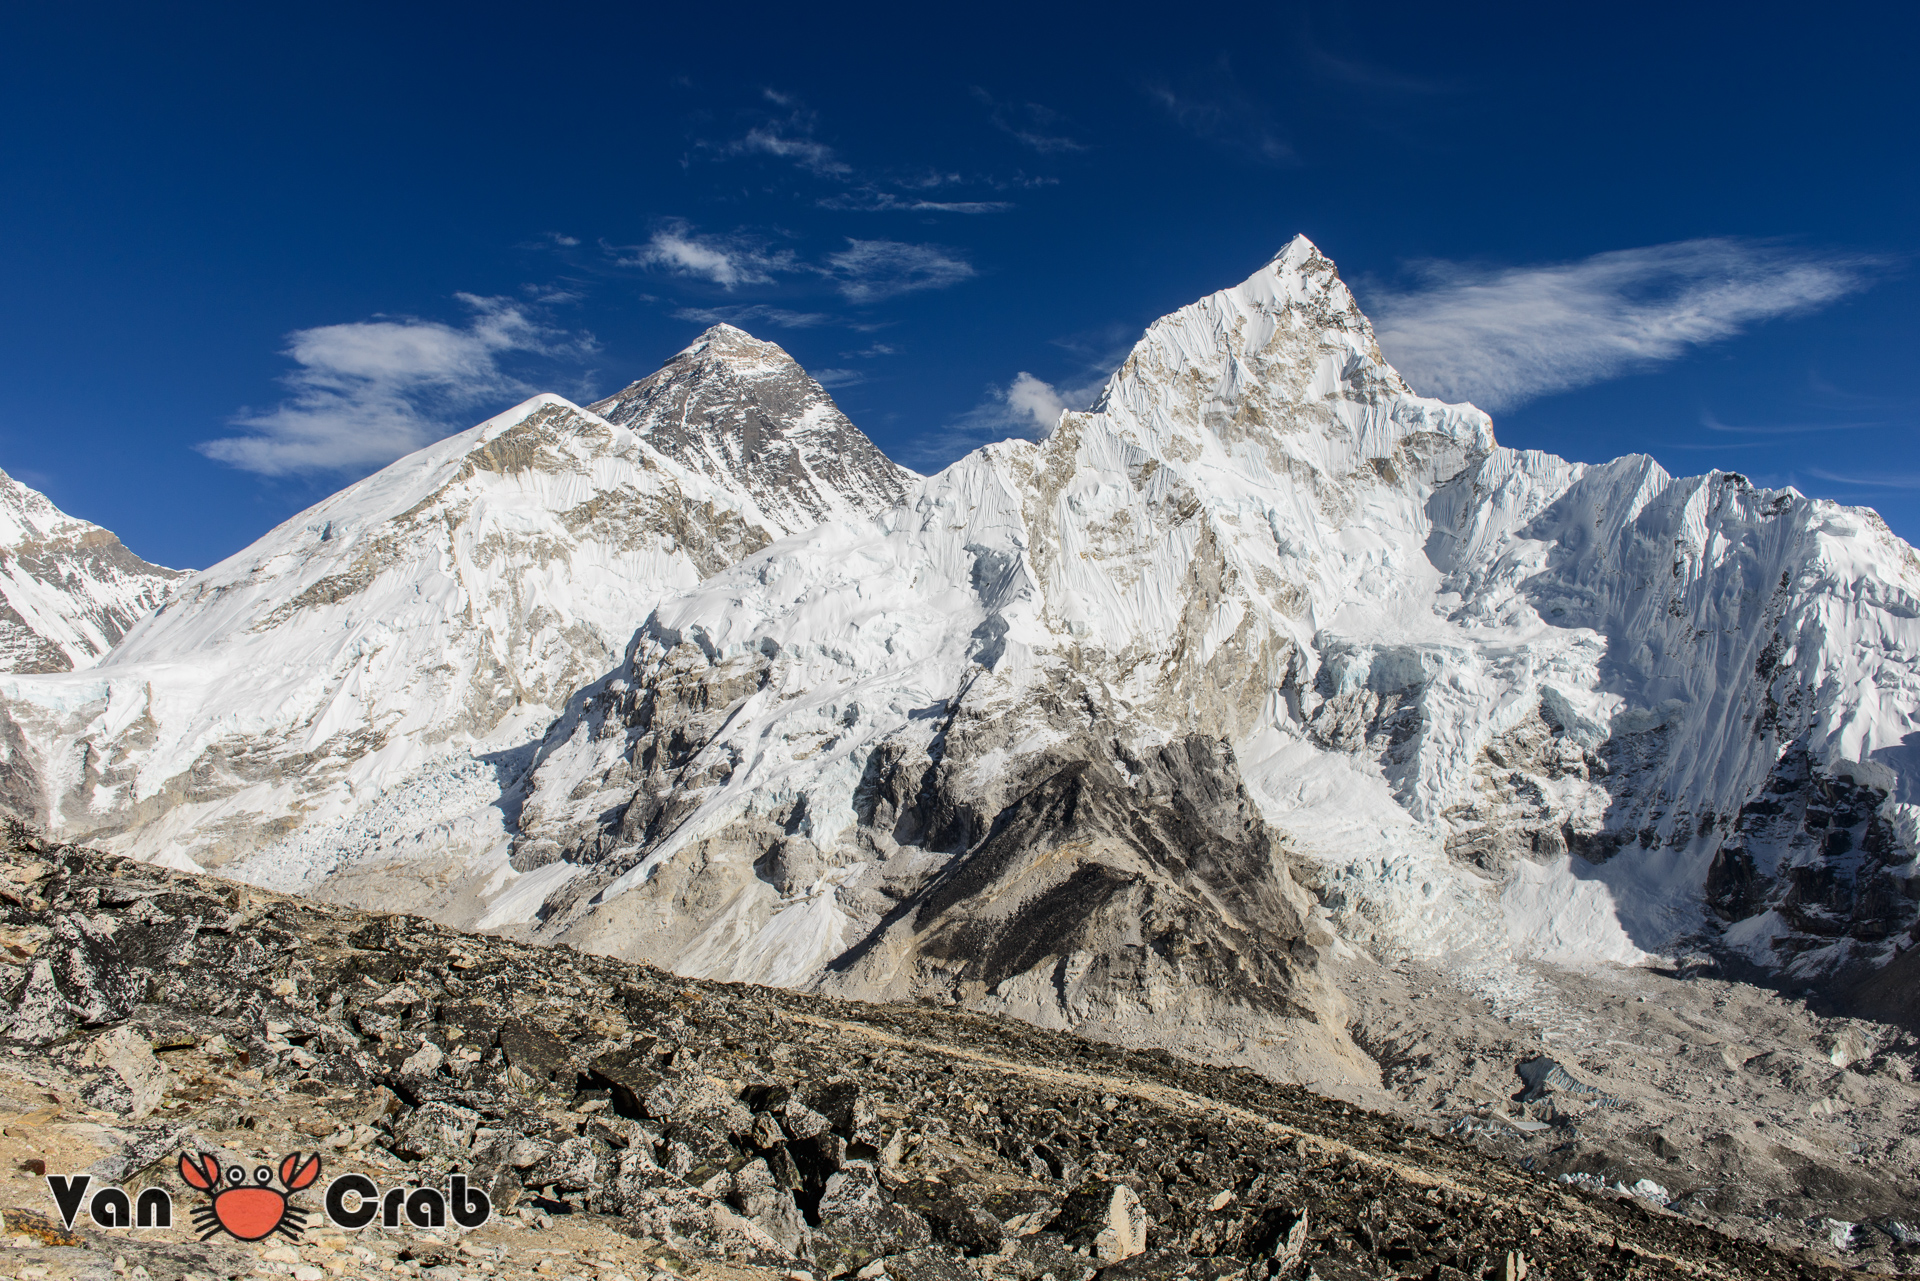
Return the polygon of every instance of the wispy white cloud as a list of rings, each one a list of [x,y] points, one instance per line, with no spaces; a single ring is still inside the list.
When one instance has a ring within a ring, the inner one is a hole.
[[[792,251],[767,247],[766,243],[739,233],[723,236],[699,234],[683,221],[672,221],[659,228],[645,245],[613,249],[615,266],[649,268],[706,280],[730,291],[740,285],[772,283],[775,273],[796,271],[800,267]]]
[[[468,424],[450,416],[485,403],[530,394],[533,388],[503,367],[503,360],[518,353],[577,363],[598,349],[591,335],[574,335],[545,325],[519,305],[504,299],[462,294],[457,297],[474,313],[466,326],[408,318],[328,325],[293,332],[284,351],[299,367],[284,379],[290,395],[270,410],[242,413],[233,421],[248,433],[204,442],[195,447],[206,456],[239,468],[267,476],[365,471],[384,464]]]
[[[850,369],[827,368],[812,371],[812,377],[825,388],[847,387],[866,382],[869,376],[865,371]]]
[[[1887,473],[1868,476],[1854,476],[1813,468],[1808,473],[1830,483],[1864,489],[1895,490],[1903,491],[1920,490],[1920,474],[1908,473]]]
[[[726,323],[747,329],[756,324],[767,324],[790,329],[809,328],[841,324],[842,319],[828,313],[796,311],[764,304],[752,304],[733,307],[707,308],[683,308],[672,313],[676,318],[707,325]]]
[[[1533,267],[1495,268],[1447,263],[1416,264],[1417,288],[1374,292],[1368,300],[1382,349],[1414,386],[1429,394],[1500,409],[1676,358],[1693,348],[1727,339],[1762,321],[1816,309],[1870,284],[1869,258],[1798,250],[1769,242],[1714,237],[1604,253],[1575,262]]]
[[[972,95],[989,109],[989,117],[994,126],[1039,153],[1045,155],[1086,151],[1088,146],[1065,133],[1067,119],[1062,113],[1041,104],[998,100],[984,89],[976,86],[972,90]]]
[[[896,212],[977,215],[1001,212],[1015,207],[1010,201],[986,199],[940,199],[928,193],[944,187],[1033,185],[1023,181],[1008,182],[988,176],[967,177],[943,168],[924,167],[911,169],[858,167],[816,135],[819,116],[794,95],[766,88],[760,96],[781,111],[770,115],[762,108],[748,114],[757,118],[742,135],[722,141],[699,140],[695,148],[717,158],[764,156],[783,161],[838,188],[813,201],[820,208],[862,212]]]
[[[866,187],[855,191],[839,192],[820,199],[817,203],[820,208],[864,212],[939,212],[965,214],[984,214],[1007,211],[1015,206],[1009,201],[942,201],[913,196],[903,196],[874,187]]]
[[[919,291],[949,287],[977,274],[967,261],[942,247],[885,240],[848,239],[848,248],[829,255],[826,263],[840,293],[851,302],[862,304]]]
[[[809,136],[789,131],[785,124],[754,127],[731,147],[735,153],[761,153],[790,161],[806,171],[819,175],[843,175],[851,172],[851,166],[839,159],[831,147]]]
[[[1176,88],[1163,82],[1147,86],[1148,95],[1179,125],[1200,139],[1254,163],[1264,165],[1283,165],[1295,161],[1295,151],[1274,123],[1266,106],[1242,88],[1227,59],[1222,57],[1200,86]]]
[[[1701,425],[1711,432],[1765,437],[1812,434],[1846,430],[1867,430],[1890,426],[1886,421],[1851,421],[1749,424],[1729,424],[1719,421],[1713,413],[1702,412]]]
[[[794,96],[767,88],[762,94],[766,101],[784,110],[784,114],[766,117],[750,127],[744,135],[723,143],[704,142],[698,145],[728,156],[761,155],[785,161],[815,176],[844,179],[853,172],[852,166],[840,157],[834,148],[816,138],[817,116]]]
[[[992,442],[1012,438],[1042,440],[1057,426],[1062,411],[1090,408],[1104,387],[1107,374],[1059,387],[1022,370],[1007,384],[989,386],[979,404],[951,420],[944,428],[925,435],[905,448],[910,463],[924,470],[937,470],[966,452]]]
[[[808,275],[824,278],[848,301],[863,305],[914,292],[948,287],[976,275],[975,268],[956,252],[939,246],[880,239],[847,238],[847,247],[816,261],[803,260],[792,250],[774,246],[744,230],[722,235],[703,234],[678,220],[664,224],[644,246],[607,247],[615,266],[644,268],[704,280],[730,291],[741,286],[773,284],[776,275]],[[740,309],[690,309],[679,314],[695,319],[709,315],[733,322],[733,315],[750,315],[792,328],[840,322],[822,313],[794,311],[757,304]]]
[[[1072,407],[1056,387],[1024,371],[1020,371],[1002,394],[1010,419],[1016,423],[1029,426],[1032,434],[1039,437],[1049,434],[1064,411]]]

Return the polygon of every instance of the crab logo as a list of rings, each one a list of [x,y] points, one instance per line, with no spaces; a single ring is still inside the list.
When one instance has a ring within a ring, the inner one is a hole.
[[[288,1204],[288,1195],[308,1187],[319,1177],[321,1162],[316,1153],[302,1161],[297,1152],[282,1159],[278,1173],[284,1191],[273,1186],[275,1170],[263,1164],[250,1171],[238,1162],[223,1171],[216,1156],[201,1154],[198,1164],[190,1153],[180,1158],[180,1173],[188,1185],[211,1194],[211,1200],[193,1211],[194,1224],[203,1241],[222,1231],[242,1241],[259,1241],[277,1232],[297,1240],[305,1225],[306,1212]]]

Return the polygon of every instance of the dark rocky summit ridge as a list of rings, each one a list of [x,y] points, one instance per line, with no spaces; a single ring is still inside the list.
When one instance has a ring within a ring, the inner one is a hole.
[[[901,502],[915,474],[889,460],[840,410],[825,389],[780,347],[725,324],[713,326],[659,370],[588,407],[608,421],[635,431],[661,452],[732,491],[750,496],[769,520],[789,534],[842,514],[868,515]]]
[[[164,1178],[182,1149],[321,1150],[334,1171],[364,1169],[378,1182],[430,1183],[459,1168],[492,1192],[501,1222],[464,1242],[442,1234],[395,1249],[375,1231],[327,1255],[333,1273],[558,1275],[544,1241],[575,1242],[567,1267],[632,1278],[636,1265],[696,1276],[956,1278],[1233,1278],[1812,1277],[1826,1265],[1732,1238],[1636,1202],[1575,1195],[1453,1141],[1256,1076],[927,1005],[851,1003],[775,989],[691,980],[614,959],[458,933],[415,918],[362,914],[46,842],[9,825],[0,867],[9,1022],[0,1038],[0,1092],[16,1114],[6,1133],[55,1152],[63,1128],[118,1136],[95,1175],[133,1187]],[[13,1171],[6,1225],[25,1267],[106,1278],[113,1256],[155,1281],[273,1270],[251,1247],[219,1247],[58,1227],[22,1198],[30,1176]],[[1888,1263],[1913,1262],[1905,1245],[1883,1248]],[[67,1110],[49,1117],[36,1088]]]

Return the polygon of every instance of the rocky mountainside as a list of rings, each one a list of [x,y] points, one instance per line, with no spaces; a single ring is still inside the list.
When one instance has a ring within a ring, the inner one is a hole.
[[[656,373],[589,407],[594,413],[641,436],[661,452],[747,503],[765,525],[791,535],[837,518],[864,518],[899,503],[918,476],[888,459],[844,415],[821,386],[780,347],[725,324],[714,326]]]
[[[37,673],[66,671],[92,666],[141,618],[164,601],[183,572],[152,565],[130,552],[110,531],[62,513],[43,495],[0,471],[0,637],[0,672]]]
[[[1437,966],[1507,1015],[1549,1026],[1561,1015],[1528,962],[1639,964],[1700,949],[1816,983],[1868,971],[1915,941],[1915,828],[1906,741],[1920,684],[1920,561],[1869,512],[1757,488],[1728,472],[1675,481],[1644,457],[1594,467],[1497,447],[1485,414],[1417,397],[1387,364],[1332,263],[1301,238],[1252,278],[1155,323],[1089,413],[1067,413],[1046,441],[992,444],[928,479],[874,525],[831,524],[780,542],[657,607],[617,672],[583,690],[545,738],[523,795],[509,881],[485,922],[697,973],[884,998],[918,994],[1139,1043],[1171,1043],[1298,1079],[1340,1079],[1356,1062],[1329,967],[1350,949]]]
[[[1532,1175],[1467,1147],[1260,1077],[924,1005],[847,1003],[785,990],[720,984],[599,957],[455,933],[414,918],[360,914],[44,842],[10,825],[0,855],[1,978],[10,1012],[0,1026],[0,1101],[15,1159],[4,1173],[5,1271],[38,1281],[244,1277],[577,1278],[602,1281],[642,1278],[1138,1281],[1263,1278],[1812,1278],[1841,1275],[1810,1250],[1783,1251],[1723,1234],[1636,1194]],[[192,1238],[183,1155],[241,1171],[291,1154],[318,1153],[319,1183],[292,1199],[306,1221],[289,1239]],[[358,1174],[376,1188],[444,1187],[455,1170],[489,1195],[492,1218],[480,1227],[337,1226],[319,1213],[328,1180]],[[98,1186],[171,1191],[173,1227],[115,1231],[79,1212],[64,1226],[44,1176],[87,1173]],[[1920,1234],[1886,1214],[1843,1225],[1856,1263],[1896,1270],[1914,1267]],[[1537,1060],[1505,1083],[1533,1095],[1564,1077]]]
[[[180,583],[171,601],[83,676],[22,679],[7,688],[3,705],[14,743],[0,787],[13,813],[127,852],[292,887],[311,884],[371,856],[419,863],[445,854],[457,869],[506,846],[501,790],[525,762],[517,751],[559,715],[571,694],[618,664],[635,625],[654,605],[787,532],[781,485],[792,483],[797,503],[851,518],[891,501],[901,477],[806,378],[774,347],[715,330],[669,366],[678,408],[660,441],[547,395],[403,459],[288,521],[245,551]],[[709,462],[745,421],[758,425],[759,456],[791,471],[716,479],[672,455]]]

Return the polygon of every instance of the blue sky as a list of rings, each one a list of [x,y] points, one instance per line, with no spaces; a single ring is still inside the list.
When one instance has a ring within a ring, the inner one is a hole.
[[[0,34],[0,465],[162,564],[203,567],[382,462],[545,389],[587,400],[647,374],[715,319],[785,345],[891,455],[925,471],[1088,397],[1146,323],[1250,273],[1298,231],[1335,259],[1416,388],[1488,407],[1502,442],[1592,461],[1644,450],[1678,473],[1718,467],[1879,509],[1906,538],[1919,538],[1920,183],[1910,56],[1920,24],[1910,6],[1481,6],[1042,6],[720,6],[8,6]]]

